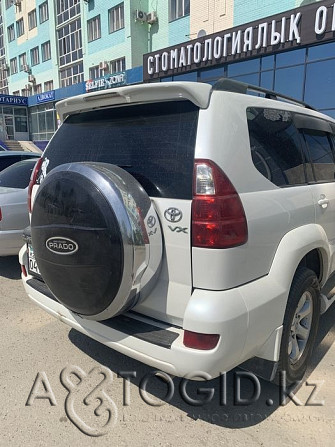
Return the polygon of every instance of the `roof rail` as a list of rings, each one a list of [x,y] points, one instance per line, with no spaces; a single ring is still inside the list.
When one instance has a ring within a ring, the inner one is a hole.
[[[287,102],[299,105],[312,110],[317,110],[311,106],[304,102],[283,94],[257,86],[227,78],[223,77],[218,80],[213,86],[213,90],[232,92],[243,94],[247,94],[248,90],[256,92],[263,93],[267,99],[279,100],[281,99]]]

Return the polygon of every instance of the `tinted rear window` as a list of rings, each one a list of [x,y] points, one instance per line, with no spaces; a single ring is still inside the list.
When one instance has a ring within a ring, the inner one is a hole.
[[[291,185],[297,185],[306,183],[304,167],[304,161],[299,134],[293,122],[293,117],[291,113],[283,110],[256,108],[248,108],[247,112],[248,126],[252,159],[255,166],[260,173],[274,184],[281,187]]]
[[[306,143],[309,155],[308,159],[312,162],[307,164],[306,168],[309,181],[325,182],[334,181],[335,173],[335,168],[333,152],[332,151],[330,135],[328,133],[311,129],[304,129],[303,133]]]
[[[37,162],[38,155],[36,155],[36,157],[29,154],[24,154],[24,153],[19,155],[17,154],[11,154],[7,156],[7,152],[6,150],[6,155],[0,157],[0,171],[1,171],[15,163],[22,161],[26,159],[35,158]]]
[[[129,106],[87,112],[70,116],[57,131],[49,145],[45,155],[49,160],[48,172],[58,165],[69,162],[86,161],[104,162],[118,165],[129,172],[139,181],[150,196],[188,199],[192,198],[192,179],[195,143],[198,115],[198,108],[189,102],[180,101]]]
[[[29,183],[32,171],[35,165],[36,161],[34,158],[33,160],[29,160],[16,163],[10,166],[1,172],[0,173],[0,187],[19,188],[23,189],[27,187]]]

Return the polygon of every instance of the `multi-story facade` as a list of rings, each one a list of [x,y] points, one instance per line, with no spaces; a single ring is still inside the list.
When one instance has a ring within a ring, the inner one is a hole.
[[[191,0],[190,17],[190,37],[181,44],[162,48],[145,55],[143,65],[144,81],[149,82],[183,80],[213,83],[221,77],[228,77],[279,92],[303,101],[335,118],[335,97],[333,93],[335,82],[335,5],[333,1],[299,0],[268,1],[252,0]]]
[[[30,124],[30,138],[35,141],[48,141],[57,127],[57,119],[54,105],[57,100],[98,88],[142,81],[142,67],[143,54],[165,46],[181,42],[188,38],[190,31],[190,2],[151,0],[111,0],[107,2],[90,0],[0,0],[0,95],[14,95],[20,97],[28,97]],[[14,130],[7,137],[16,139],[29,137],[16,131],[14,123]]]
[[[99,2],[91,0],[0,0],[0,65],[1,69],[0,86],[0,93],[28,96],[68,86],[111,73],[118,72],[142,65],[143,54],[170,45],[184,41],[189,36],[190,24],[189,1],[187,9],[172,11],[173,2],[178,10],[178,2],[143,0],[112,0],[108,2]],[[147,13],[152,13],[152,20],[149,24],[145,19]]]
[[[12,109],[10,118],[9,109],[0,109],[0,140],[2,139],[1,126],[9,138],[48,142],[57,127],[55,104],[60,99],[89,91],[142,81],[192,80],[212,83],[221,76],[226,76],[280,91],[310,102],[325,112],[335,116],[335,103],[328,91],[335,80],[335,41],[334,37],[335,15],[330,1],[302,0],[114,0],[105,1],[88,0],[0,0],[0,96],[13,95],[19,98],[27,98],[28,109]],[[151,73],[153,66],[148,67],[148,58],[152,57],[155,64],[161,64],[161,55],[171,54],[185,47],[182,57],[172,69],[160,69]],[[306,43],[298,41],[306,9],[311,7],[314,15],[309,27],[313,28],[314,38]],[[187,50],[190,57],[194,47],[201,52],[201,60],[187,62]],[[279,30],[281,21],[275,24],[271,36],[271,20],[285,20],[286,29]],[[25,116],[29,116],[29,131],[16,116]],[[269,44],[279,36],[278,46]],[[290,24],[291,14],[299,18]],[[252,35],[260,40],[251,44]],[[221,50],[227,43],[226,56]],[[218,49],[223,53],[217,58]],[[317,94],[315,85],[319,86]]]

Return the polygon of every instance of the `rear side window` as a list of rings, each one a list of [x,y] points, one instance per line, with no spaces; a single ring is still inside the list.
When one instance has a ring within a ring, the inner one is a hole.
[[[274,184],[281,187],[291,185],[297,185],[305,183],[304,161],[299,133],[294,124],[292,115],[289,111],[261,108],[247,108],[247,118],[252,159],[255,166],[259,172]]]
[[[306,143],[307,157],[310,161],[310,162],[306,164],[306,170],[308,181],[312,182],[315,181],[317,182],[334,181],[335,168],[333,151],[332,150],[330,134],[322,131],[314,130],[307,130],[305,129],[301,132]]]
[[[53,168],[63,163],[89,161],[116,164],[130,173],[140,182],[148,194],[153,197],[164,197],[186,199],[192,199],[192,179],[196,133],[198,117],[198,108],[189,102],[183,101],[146,104],[113,108],[87,112],[70,116],[57,131],[43,156],[49,158],[48,173]]]

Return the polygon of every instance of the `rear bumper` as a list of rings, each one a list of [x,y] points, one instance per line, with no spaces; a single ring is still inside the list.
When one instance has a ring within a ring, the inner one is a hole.
[[[34,288],[23,278],[24,287],[30,299],[47,312],[56,318],[82,333],[126,355],[160,370],[176,376],[183,376],[191,374],[198,371],[206,372],[213,377],[217,376],[221,371],[220,364],[221,356],[220,341],[218,346],[214,350],[208,351],[202,351],[185,348],[182,342],[183,336],[183,332],[182,328],[173,327],[155,322],[157,329],[162,329],[176,335],[175,339],[169,348],[145,341],[109,326],[103,323],[84,319],[73,313],[67,309],[61,304],[38,291]],[[140,316],[127,314],[127,316],[135,321],[142,321],[148,324],[152,324],[154,322]],[[236,365],[227,365],[229,370]]]
[[[116,325],[114,319],[98,322],[82,318],[70,311],[43,289],[44,284],[28,276],[22,276],[24,287],[31,300],[51,315],[84,334],[126,355],[160,370],[176,376],[185,376],[196,377],[196,372],[204,372],[212,377],[216,377],[222,372],[228,371],[243,362],[261,352],[265,353],[262,357],[276,362],[278,350],[278,336],[272,350],[263,348],[281,323],[277,325],[278,318],[273,307],[273,302],[278,302],[278,296],[270,298],[263,289],[265,299],[263,305],[254,295],[259,295],[262,285],[258,285],[253,292],[249,285],[226,291],[194,290],[185,313],[182,328],[169,325],[132,312],[126,314],[126,318],[131,320],[133,325],[148,324],[170,339],[170,343],[162,342],[131,333],[120,324]],[[201,333],[220,334],[220,339],[218,344],[214,349],[206,351],[188,348],[183,345],[183,336],[184,330],[188,330]],[[20,263],[26,265],[26,251],[24,247],[20,252]],[[272,302],[272,312],[266,315],[267,309]],[[254,293],[246,299],[249,290]],[[36,287],[36,283],[40,283],[40,287]],[[264,278],[254,282],[264,281]],[[255,302],[251,305],[253,298]]]

